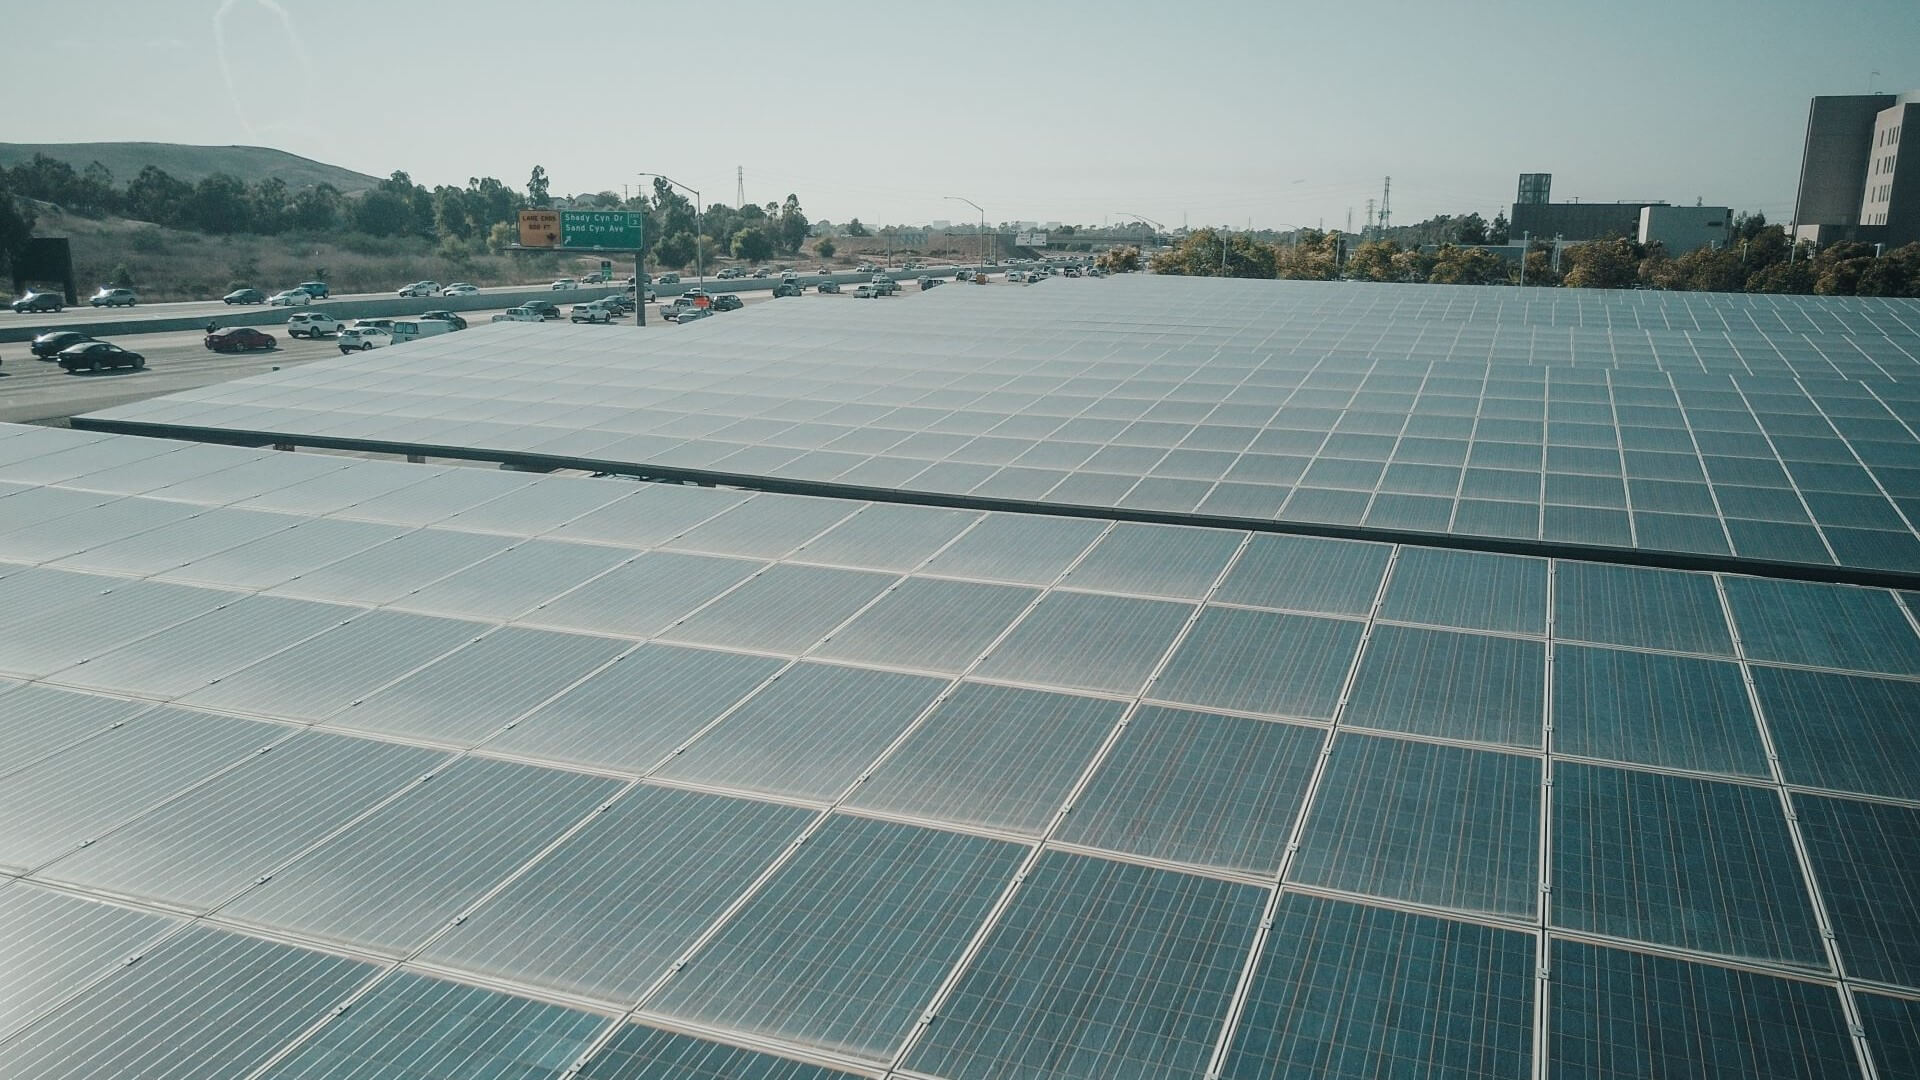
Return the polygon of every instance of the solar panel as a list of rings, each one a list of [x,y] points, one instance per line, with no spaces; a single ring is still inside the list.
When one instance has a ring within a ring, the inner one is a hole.
[[[1360,1078],[1387,1075],[1426,1078],[1524,1077],[1530,1075],[1533,1048],[1530,1022],[1536,942],[1531,934],[1301,895],[1284,896],[1257,967],[1237,1036],[1220,1074],[1231,1079],[1299,1075]]]
[[[1245,1075],[1275,1068],[1444,1075],[1563,1072],[1710,1074],[1699,1045],[1758,1075],[1855,1074],[1848,1009],[1876,1061],[1899,1060],[1912,984],[1910,882],[1914,607],[1857,565],[1769,567],[1704,554],[1771,535],[1840,554],[1853,531],[1894,552],[1888,511],[1917,399],[1886,373],[1914,334],[1865,308],[1748,298],[1717,306],[1483,306],[1386,289],[1361,314],[1327,296],[1277,312],[1253,295],[1165,324],[1054,316],[1038,336],[980,320],[975,339],[908,326],[791,356],[827,329],[709,319],[670,340],[713,351],[669,378],[652,359],[603,366],[562,327],[549,365],[520,374],[517,331],[468,335],[497,362],[487,386],[382,365],[329,390],[316,422],[339,438],[510,440],[550,451],[741,471],[735,488],[389,462],[0,427],[0,925],[7,969],[31,972],[22,1020],[0,1015],[0,1074],[60,1075],[56,1061],[200,1076],[201,1045],[242,1072],[558,1075],[673,1077]],[[156,1051],[93,1018],[140,1019],[239,977],[266,994],[309,954],[361,972],[288,1007],[246,1005]],[[144,406],[182,421],[238,407],[298,420],[277,379]],[[240,950],[231,965],[149,968],[186,912]],[[873,483],[872,502],[807,495],[829,471]]]
[[[874,489],[1153,515],[1205,513],[1249,522],[1350,525],[1544,545],[1569,544],[1908,575],[1920,570],[1913,469],[1916,353],[1911,301],[1865,300],[1845,312],[1826,298],[1678,300],[1582,299],[1580,308],[1485,288],[1451,288],[1463,298],[1436,304],[1375,283],[1263,282],[1149,276],[1012,291],[951,290],[850,314],[809,305],[772,305],[671,334],[607,335],[603,328],[500,325],[412,344],[406,367],[358,356],[108,409],[80,425],[159,435],[213,433],[369,447],[428,442],[501,458],[542,457],[587,468],[690,471],[709,478],[777,478],[856,498]]]

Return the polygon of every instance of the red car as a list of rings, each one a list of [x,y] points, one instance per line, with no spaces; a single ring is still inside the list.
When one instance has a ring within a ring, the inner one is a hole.
[[[206,336],[204,342],[206,349],[218,352],[234,352],[275,349],[278,342],[272,335],[249,327],[232,327],[213,331]]]

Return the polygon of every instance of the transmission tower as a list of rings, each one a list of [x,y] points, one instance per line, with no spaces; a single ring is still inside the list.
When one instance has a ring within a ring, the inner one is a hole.
[[[743,207],[747,204],[744,193],[744,171],[743,166],[736,165],[736,206]]]
[[[1365,228],[1363,234],[1371,239],[1374,230],[1375,216],[1375,200],[1370,198],[1367,200]]]
[[[1391,176],[1385,178],[1379,212],[1379,227],[1383,237],[1390,224],[1391,213],[1390,206],[1390,198]]]

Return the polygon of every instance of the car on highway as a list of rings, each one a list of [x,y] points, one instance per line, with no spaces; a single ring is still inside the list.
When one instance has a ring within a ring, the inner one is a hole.
[[[392,335],[387,329],[376,326],[356,326],[342,331],[337,340],[337,344],[343,355],[356,351],[365,351],[385,346],[392,342]]]
[[[312,294],[301,288],[294,288],[281,291],[266,299],[269,306],[305,306],[311,304],[314,298]]]
[[[617,315],[623,315],[631,312],[636,306],[633,298],[623,292],[609,295],[594,303],[605,305]]]
[[[370,318],[356,319],[352,325],[352,329],[376,328],[390,332],[396,323],[396,319],[385,317],[372,317]]]
[[[865,273],[873,273],[879,270],[878,266],[870,262],[860,262],[856,268],[856,272]]]
[[[38,359],[52,359],[65,349],[71,346],[95,340],[90,335],[74,331],[49,331],[35,337],[30,344],[30,353]]]
[[[313,280],[298,283],[295,287],[306,292],[315,299],[325,299],[330,297],[330,286],[324,281]]]
[[[613,310],[603,303],[597,301],[573,305],[569,312],[569,321],[573,323],[610,323],[614,314]]]
[[[95,307],[134,307],[138,299],[132,289],[107,287],[103,286],[88,298],[89,305]]]
[[[737,267],[728,267],[720,269],[716,275],[716,279],[721,280],[731,280],[745,277],[745,271]]]
[[[721,294],[714,297],[710,309],[715,312],[743,309],[744,303],[741,297],[735,294]]]
[[[571,278],[562,278],[552,282],[550,286],[550,290],[557,291],[571,290],[579,287],[577,282]]]
[[[897,282],[883,275],[874,275],[870,284],[877,294],[883,296],[896,295],[899,291],[899,286]]]
[[[817,284],[817,291],[821,293],[829,293],[836,294],[842,291],[839,283],[832,280],[823,280]]]
[[[679,284],[681,280],[680,275],[676,273],[668,273],[658,277],[656,283],[662,285],[675,284]]]
[[[491,316],[490,322],[543,322],[544,318],[540,312],[530,307],[520,306],[507,309]]]
[[[429,337],[454,332],[455,328],[449,323],[440,320],[421,317],[417,319],[401,319],[394,322],[391,328],[391,343],[397,345],[423,337]]]
[[[207,334],[203,343],[208,350],[218,352],[237,352],[275,349],[278,341],[271,335],[251,327],[230,327]]]
[[[944,283],[941,279],[933,277],[929,275],[921,275],[916,280],[918,287],[923,291],[936,287]]]
[[[955,281],[972,282],[975,278],[975,272],[970,268],[962,267],[957,270],[955,274]]]
[[[791,296],[795,297],[803,295],[804,291],[803,287],[796,282],[788,281],[775,286],[772,290],[772,296],[778,298]]]
[[[881,295],[879,291],[871,283],[858,286],[854,293],[854,298],[875,298]]]
[[[403,298],[418,297],[430,297],[440,295],[441,287],[439,283],[431,280],[425,280],[412,283],[398,290],[397,295]]]
[[[700,302],[707,299],[706,294],[696,289],[678,296],[659,306],[659,316],[668,321],[676,321],[687,312],[698,310],[704,312],[712,301]]]
[[[123,367],[137,370],[145,368],[145,358],[140,354],[131,352],[111,343],[98,341],[91,341],[69,346],[58,354],[58,364],[70,372],[89,371],[95,372]]]
[[[332,314],[325,312],[298,312],[289,316],[286,326],[289,338],[307,337],[315,338],[336,333],[342,328],[341,322]]]
[[[563,313],[557,305],[547,301],[531,301],[521,305],[538,313],[543,320],[557,320],[563,317]]]
[[[433,320],[447,323],[455,330],[465,330],[468,326],[467,321],[461,316],[450,311],[438,310],[430,310],[417,317],[424,320]]]
[[[473,295],[479,292],[479,287],[471,283],[460,282],[447,285],[440,294],[444,296],[456,296]]]
[[[1063,272],[1064,278],[1080,278],[1083,276],[1080,267],[1073,265],[1069,265]]]
[[[12,302],[10,306],[15,313],[43,312],[59,312],[64,310],[65,302],[61,293],[31,290]]]
[[[689,322],[712,317],[714,313],[711,308],[689,308],[681,311],[679,315],[671,320],[679,324],[683,324]]]
[[[751,274],[752,278],[759,279],[769,278],[771,271],[769,267],[762,266],[754,269]]]
[[[264,303],[267,298],[266,294],[258,289],[248,287],[237,289],[227,294],[222,297],[223,302],[229,305],[248,305]]]
[[[1010,283],[1024,283],[1027,279],[1025,272],[1016,269],[1008,271],[1006,275],[1006,281]]]

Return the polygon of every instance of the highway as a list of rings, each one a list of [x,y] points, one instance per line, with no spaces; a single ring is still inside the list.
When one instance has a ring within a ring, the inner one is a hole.
[[[19,313],[0,309],[0,331],[26,327],[38,331],[92,323],[184,319],[266,325],[257,318],[237,319],[241,315],[269,311],[280,315],[273,322],[285,322],[284,315],[303,308],[267,308],[263,305],[229,305],[217,299],[212,300],[138,304],[132,307],[96,308],[88,304],[83,293],[79,304],[59,312]],[[749,293],[779,284],[779,277],[720,280],[709,273],[706,288],[712,292],[731,291]],[[396,291],[331,296],[315,305],[318,310],[333,310],[336,306],[400,300]],[[945,265],[909,270],[897,268],[887,272],[907,284],[923,272],[949,278],[956,267]],[[464,307],[449,302],[456,298],[428,297],[410,299],[405,306],[414,312],[450,307],[465,311]],[[547,283],[535,282],[527,284],[481,288],[479,297],[497,294],[526,294],[540,291]],[[695,275],[683,274],[678,285],[659,287],[664,297],[699,284]],[[834,275],[845,284],[862,278],[850,269],[834,270]],[[821,277],[811,272],[802,272],[801,280],[810,286]],[[597,296],[605,292],[607,287],[583,286]],[[616,274],[616,280],[624,282],[625,276]],[[392,315],[393,311],[381,310],[382,315]]]
[[[141,303],[129,308],[96,308],[88,305],[84,291],[79,304],[58,312],[16,314],[10,311],[0,311],[0,326],[22,321],[52,329],[71,324],[114,320],[190,318],[216,320],[242,312],[259,311],[266,305],[229,305],[219,300],[154,303]],[[397,291],[331,296],[324,303],[348,302],[397,299]],[[526,285],[489,287],[481,290],[481,294],[522,292],[542,287],[540,282]],[[422,298],[420,310],[429,310],[439,305],[439,298]],[[274,309],[295,312],[301,308]]]
[[[283,327],[262,327],[279,341],[276,350],[223,355],[205,349],[203,331],[173,331],[105,336],[123,347],[142,354],[148,360],[146,369],[69,374],[54,361],[34,359],[25,343],[0,345],[0,422],[25,423],[58,421],[71,416],[214,383],[238,379],[341,355],[334,339],[288,339]],[[495,309],[462,313],[470,325],[466,333],[484,332]],[[676,327],[658,317],[658,304],[649,304],[646,331],[672,331]],[[809,293],[803,298],[789,298],[786,303],[816,300],[835,302],[852,297],[851,288],[839,295]],[[770,302],[773,298],[765,292],[741,294],[746,306]],[[632,316],[625,316],[607,329],[609,333],[633,332]],[[908,287],[902,297],[918,291]]]

